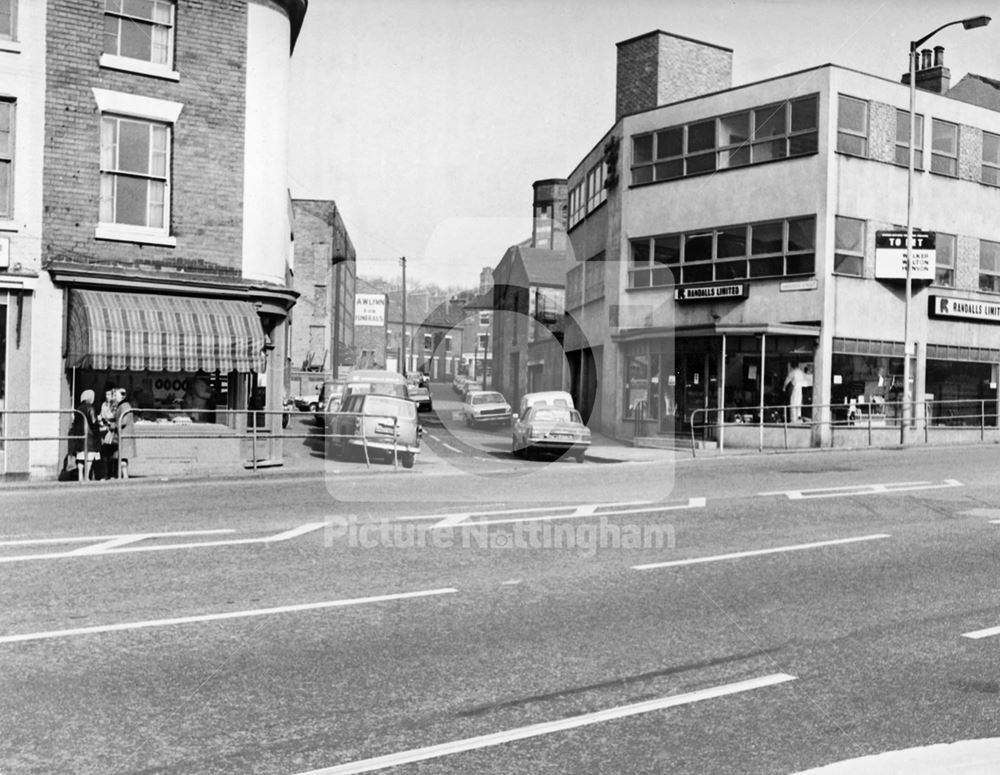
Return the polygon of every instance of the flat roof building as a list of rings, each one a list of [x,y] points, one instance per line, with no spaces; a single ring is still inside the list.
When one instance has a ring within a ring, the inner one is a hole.
[[[569,175],[567,327],[565,340],[572,392],[595,426],[619,438],[671,435],[725,422],[725,445],[760,443],[758,428],[737,427],[746,423],[774,423],[797,446],[850,443],[847,422],[899,428],[902,405],[905,289],[904,252],[886,243],[888,232],[906,231],[909,141],[909,85],[830,64],[733,87],[730,50],[658,31],[618,44],[617,120]],[[915,262],[911,318],[911,373],[914,422],[996,425],[1000,342],[1000,90],[996,81],[969,75],[951,90],[943,49],[924,55],[918,74],[913,226],[936,240],[924,268]]]

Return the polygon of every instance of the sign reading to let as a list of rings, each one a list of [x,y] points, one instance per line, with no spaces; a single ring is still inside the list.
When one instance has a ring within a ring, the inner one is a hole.
[[[907,251],[906,231],[876,231],[875,270],[876,279],[886,279],[905,280],[907,273]],[[912,260],[911,279],[921,281],[933,281],[935,277],[936,258],[935,233],[915,230],[912,233]]]
[[[386,295],[382,294],[355,294],[355,317],[354,322],[355,326],[376,326],[383,327],[385,323]]]
[[[744,283],[734,283],[725,285],[711,286],[687,286],[675,288],[674,295],[675,300],[680,302],[703,301],[734,299],[746,299],[748,295],[748,286]]]

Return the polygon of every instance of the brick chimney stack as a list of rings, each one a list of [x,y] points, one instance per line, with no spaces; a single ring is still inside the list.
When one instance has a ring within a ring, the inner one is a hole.
[[[950,70],[944,66],[944,46],[937,46],[932,49],[924,49],[916,53],[916,88],[939,94],[943,94],[948,91],[950,84]],[[909,85],[909,72],[903,74],[901,81],[904,85]]]
[[[533,183],[533,212],[532,247],[553,250],[566,250],[566,231],[568,194],[567,179],[541,179]]]
[[[727,48],[682,37],[657,30],[617,43],[616,121],[626,115],[697,96],[730,88],[732,84],[732,50]]]

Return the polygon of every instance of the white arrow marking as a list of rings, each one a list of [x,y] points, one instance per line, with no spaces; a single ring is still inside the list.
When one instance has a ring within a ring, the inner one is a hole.
[[[853,485],[792,491],[775,491],[758,493],[759,496],[778,496],[783,495],[792,500],[840,497],[848,497],[858,495],[869,495],[921,490],[943,489],[964,486],[958,480],[946,479],[942,485],[924,481],[878,484]]]

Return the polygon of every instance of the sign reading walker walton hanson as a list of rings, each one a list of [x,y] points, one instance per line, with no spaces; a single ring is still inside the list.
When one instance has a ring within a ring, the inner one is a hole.
[[[748,295],[748,286],[744,283],[733,283],[733,284],[710,286],[685,286],[675,288],[674,296],[675,300],[680,302],[721,300],[728,299],[746,299]]]
[[[994,303],[976,300],[934,295],[929,296],[930,306],[930,317],[950,319],[969,319],[992,323],[1000,323],[1000,302]]]

